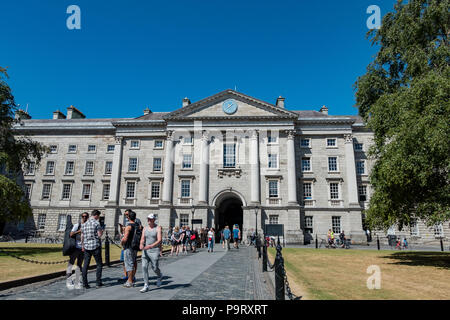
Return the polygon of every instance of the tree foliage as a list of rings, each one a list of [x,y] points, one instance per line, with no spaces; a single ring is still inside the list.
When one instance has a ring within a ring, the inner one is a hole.
[[[5,69],[0,66],[0,221],[18,221],[26,218],[31,214],[31,210],[28,201],[25,197],[23,188],[20,184],[22,172],[33,160],[37,166],[48,149],[39,143],[34,141],[27,137],[14,136],[13,126],[21,120],[14,119],[14,114],[18,109],[10,88],[5,80],[9,77]]]
[[[355,84],[356,94],[356,104],[367,125],[374,133],[374,143],[368,155],[376,160],[370,176],[373,192],[367,213],[367,220],[371,226],[385,229],[394,224],[399,226],[410,225],[412,217],[422,219],[429,225],[450,219],[450,189],[449,185],[450,149],[450,49],[449,45],[450,27],[449,0],[412,0],[405,4],[399,0],[392,11],[383,17],[381,29],[368,32],[372,44],[381,47],[374,60],[367,68],[367,73],[359,78]]]

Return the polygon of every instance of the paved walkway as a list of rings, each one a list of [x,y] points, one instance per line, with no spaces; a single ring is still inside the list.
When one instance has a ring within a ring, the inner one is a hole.
[[[109,300],[148,300],[231,300],[235,299],[252,300],[269,300],[274,298],[273,290],[267,279],[262,273],[255,248],[242,246],[238,249],[231,249],[228,253],[223,250],[220,244],[216,244],[214,253],[208,253],[206,249],[201,249],[196,253],[178,256],[164,256],[160,261],[160,268],[163,274],[163,279],[161,288],[156,287],[156,277],[150,267],[150,290],[146,293],[138,292],[143,286],[141,263],[138,265],[137,286],[133,288],[123,288],[121,280],[123,273],[121,265],[103,269],[102,275],[104,287],[95,290],[95,270],[89,272],[88,277],[92,289],[68,290],[65,285],[65,279],[59,279],[0,292],[0,299],[15,300],[29,300],[42,299],[46,300],[61,299],[94,300],[100,299]]]

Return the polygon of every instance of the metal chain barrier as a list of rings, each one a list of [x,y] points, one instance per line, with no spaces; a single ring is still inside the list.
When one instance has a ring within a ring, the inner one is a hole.
[[[53,262],[49,262],[33,260],[20,257],[8,252],[1,249],[0,248],[0,252],[4,253],[7,255],[17,259],[23,261],[31,263],[48,265],[52,265],[59,264],[67,263],[69,262],[69,258],[68,260]]]
[[[122,246],[118,245],[112,238],[108,236],[109,241],[115,245],[117,247],[121,249],[123,249]]]

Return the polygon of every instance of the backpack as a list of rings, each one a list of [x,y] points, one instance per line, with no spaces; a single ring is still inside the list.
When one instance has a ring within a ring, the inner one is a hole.
[[[142,233],[142,231],[138,224],[135,223],[134,227],[133,225],[134,230],[133,237],[131,243],[131,249],[140,251],[140,244]]]
[[[73,226],[70,215],[67,215],[66,230],[65,228],[63,247],[63,251],[62,249],[63,256],[70,256],[74,251],[76,247],[76,236],[72,237],[70,237],[71,229],[72,231]],[[81,224],[80,222],[79,226],[78,231],[81,225]]]

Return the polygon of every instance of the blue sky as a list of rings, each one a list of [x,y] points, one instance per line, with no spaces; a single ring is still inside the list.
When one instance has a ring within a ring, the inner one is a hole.
[[[80,109],[88,118],[135,117],[142,115],[147,106],[153,111],[173,111],[181,106],[183,98],[187,96],[193,102],[226,89],[234,89],[271,103],[280,95],[286,97],[286,108],[293,110],[319,110],[322,105],[327,105],[331,115],[357,115],[352,85],[364,72],[377,50],[366,37],[367,6],[379,5],[382,16],[393,9],[395,0],[364,0],[330,1],[281,0],[273,1],[235,0],[220,1],[216,0],[149,1],[125,0],[96,1],[88,0],[24,0],[20,1],[4,0],[1,5],[0,29],[3,33],[0,45],[0,66],[7,67],[10,78],[8,82],[18,103],[24,106],[28,103],[28,111],[34,119],[48,119],[56,109],[65,111],[71,104]],[[70,30],[66,27],[67,7],[74,4],[81,8],[81,30]]]

